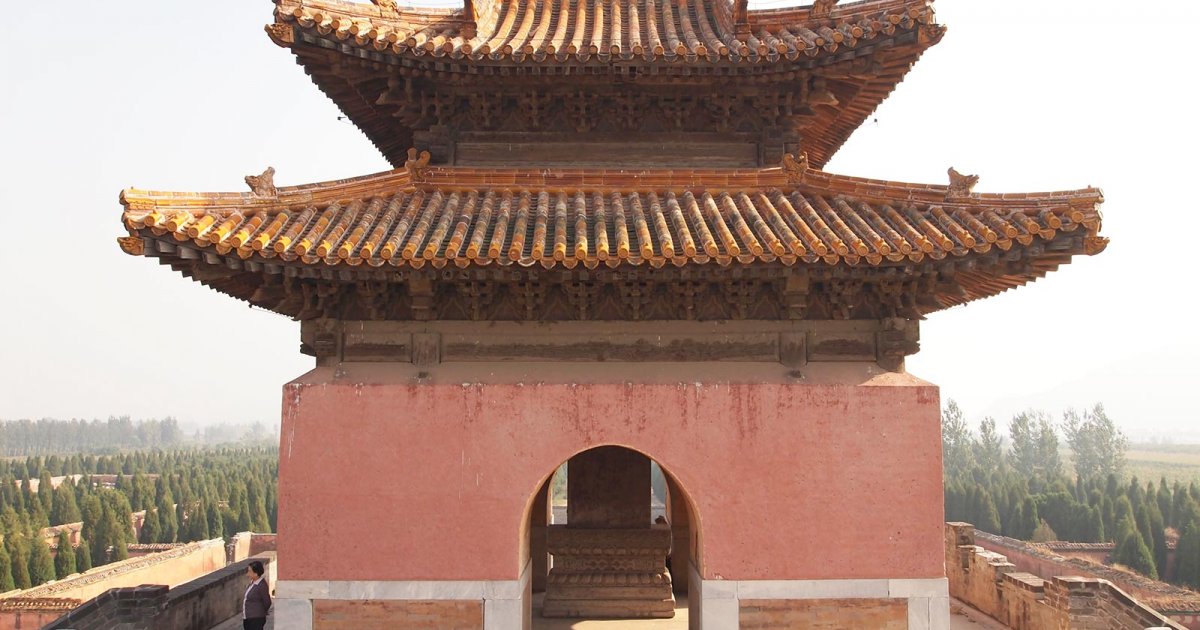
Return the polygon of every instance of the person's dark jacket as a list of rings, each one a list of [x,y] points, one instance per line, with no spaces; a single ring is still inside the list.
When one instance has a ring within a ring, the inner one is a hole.
[[[252,586],[245,599],[245,618],[250,619],[261,618],[265,618],[272,605],[269,589],[265,578]]]

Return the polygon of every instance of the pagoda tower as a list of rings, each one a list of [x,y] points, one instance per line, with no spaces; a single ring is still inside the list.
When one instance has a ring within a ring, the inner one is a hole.
[[[279,0],[267,30],[396,168],[340,181],[277,188],[273,169],[245,178],[250,191],[229,193],[123,191],[123,247],[235,298],[300,321],[301,351],[315,358],[315,368],[284,386],[279,493],[278,628],[531,628],[540,617],[670,617],[685,608],[692,628],[833,627],[943,629],[948,626],[938,388],[905,372],[924,315],[1024,285],[1078,256],[1102,251],[1098,189],[1004,195],[973,193],[974,178],[950,169],[948,184],[912,184],[836,175],[821,168],[943,33],[928,0],[819,0],[811,6],[750,12],[744,0],[469,0],[459,10],[401,8],[393,1]],[[548,496],[552,474],[568,463],[566,524],[551,522]],[[651,461],[665,474],[667,526],[651,526]]]

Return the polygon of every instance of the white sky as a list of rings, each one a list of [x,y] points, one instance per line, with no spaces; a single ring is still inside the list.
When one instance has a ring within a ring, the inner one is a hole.
[[[118,194],[123,187],[204,191],[243,190],[242,177],[274,165],[281,186],[383,171],[389,167],[368,142],[311,83],[288,51],[273,46],[262,30],[274,6],[267,0],[207,0],[203,3],[126,0],[64,4],[24,2],[9,8],[0,59],[0,419],[173,415],[186,422],[278,421],[281,384],[309,369],[312,360],[299,354],[299,325],[281,316],[253,309],[145,260],[121,254]],[[1193,32],[1200,3],[1183,0],[1138,3],[1112,0],[939,0],[935,6],[950,30],[827,167],[832,173],[943,184],[947,166],[981,175],[980,192],[1025,192],[1099,186],[1106,192],[1104,233],[1114,241],[1102,256],[1080,259],[1038,282],[1014,292],[931,316],[923,327],[922,353],[909,360],[909,371],[943,386],[943,398],[956,398],[974,421],[989,413],[1003,420],[1029,406],[1052,410],[1101,402],[1130,434],[1200,439],[1194,388],[1200,338],[1192,321],[1197,283],[1192,262],[1200,136],[1194,112],[1200,99]]]

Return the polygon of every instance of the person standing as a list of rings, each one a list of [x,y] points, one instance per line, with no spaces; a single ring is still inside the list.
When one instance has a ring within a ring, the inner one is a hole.
[[[268,613],[272,605],[268,584],[264,576],[265,569],[263,563],[256,560],[249,563],[246,574],[250,583],[245,592],[243,602],[243,630],[264,630]]]

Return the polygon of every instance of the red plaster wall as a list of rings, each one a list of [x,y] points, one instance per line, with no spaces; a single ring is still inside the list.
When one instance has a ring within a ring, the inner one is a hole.
[[[280,474],[280,580],[344,580],[517,579],[521,567],[519,542],[533,494],[561,463],[582,450],[601,445],[625,445],[647,454],[675,476],[697,510],[703,545],[698,563],[705,578],[746,579],[930,578],[943,576],[943,521],[938,388],[904,375],[888,375],[884,385],[841,385],[793,383],[575,384],[383,383],[343,383],[347,376],[322,368],[285,387]],[[378,535],[344,538],[345,531],[374,532]],[[383,479],[384,483],[362,484],[362,479]]]

